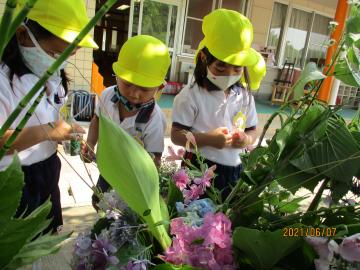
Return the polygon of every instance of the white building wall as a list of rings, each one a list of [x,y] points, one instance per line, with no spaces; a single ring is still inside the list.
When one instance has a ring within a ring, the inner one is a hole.
[[[250,18],[254,28],[254,43],[255,43],[261,46],[265,46],[267,41],[267,37],[271,20],[273,5],[275,1],[273,0],[252,0],[251,14]],[[326,5],[320,4],[315,1],[311,0],[279,0],[279,2],[286,4],[291,4],[295,5],[300,8],[316,11],[324,15],[328,15],[330,17],[334,17],[336,9],[336,7],[333,0],[331,5]]]

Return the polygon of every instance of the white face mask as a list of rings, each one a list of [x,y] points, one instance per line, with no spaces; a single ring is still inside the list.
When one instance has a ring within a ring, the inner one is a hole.
[[[207,69],[207,76],[208,80],[216,86],[219,87],[220,90],[225,90],[227,89],[239,81],[240,81],[241,75],[237,75],[221,76],[217,76],[213,74],[212,73],[209,69],[208,67]]]
[[[56,59],[45,52],[41,47],[29,29],[25,26],[29,36],[33,43],[34,43],[35,47],[26,47],[19,45],[19,49],[23,59],[24,63],[36,76],[41,77],[45,72],[52,64]],[[58,71],[65,68],[67,63],[65,60],[59,68]],[[60,73],[56,72],[51,78],[55,77],[59,77]]]

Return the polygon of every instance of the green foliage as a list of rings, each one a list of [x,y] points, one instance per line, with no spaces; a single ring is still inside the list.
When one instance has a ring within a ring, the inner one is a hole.
[[[168,218],[167,208],[161,208],[159,198],[159,179],[157,170],[153,161],[144,148],[128,134],[109,119],[102,115],[100,116],[99,141],[97,154],[98,166],[101,174],[119,194],[129,207],[145,220],[148,225],[150,231],[161,245],[164,250],[170,245],[171,241],[164,225],[156,226],[159,222],[166,221]],[[118,171],[113,169],[118,167]],[[121,170],[121,174],[117,173]]]
[[[6,170],[0,173],[0,196],[1,200],[0,225],[0,269],[16,269],[21,266],[32,262],[43,256],[56,252],[59,248],[59,244],[64,240],[70,235],[54,236],[48,235],[38,236],[50,224],[51,220],[46,219],[52,206],[49,199],[42,205],[25,218],[14,218],[15,213],[21,197],[23,184],[23,175],[18,157],[15,155],[13,162]]]
[[[336,78],[349,85],[357,87],[360,87],[360,59],[359,55],[360,43],[360,10],[359,6],[353,5],[351,8],[351,14],[350,18],[346,21],[346,30],[343,38],[344,42],[342,55],[339,60],[336,64],[334,72]]]
[[[181,191],[179,189],[175,184],[173,181],[169,181],[169,185],[168,200],[168,205],[174,209],[175,209],[175,203],[178,202],[183,202],[183,195]]]
[[[309,82],[323,79],[326,77],[322,72],[317,69],[316,63],[310,62],[306,64],[306,65],[302,72],[300,77],[293,89],[294,97],[295,100],[300,99],[304,94],[304,89],[305,85]]]
[[[22,193],[22,189],[24,184],[23,179],[24,175],[22,171],[19,159],[16,157],[10,165],[5,171],[0,171],[0,192],[1,196],[0,213],[0,228],[6,225],[7,221],[11,219],[16,211],[20,202],[21,197]]]
[[[299,237],[283,237],[283,230],[277,230],[273,232],[267,231],[261,231],[256,229],[252,229],[244,227],[239,227],[234,230],[233,237],[233,246],[238,249],[246,255],[251,265],[255,269],[264,270],[271,269],[284,257],[289,254],[300,246],[303,240]]]

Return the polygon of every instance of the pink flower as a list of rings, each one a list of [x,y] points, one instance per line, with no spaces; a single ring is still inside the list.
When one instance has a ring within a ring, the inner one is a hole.
[[[167,155],[166,160],[170,161],[181,160],[185,153],[185,150],[183,148],[179,148],[176,153],[173,147],[172,146],[168,146],[168,152],[170,156],[168,156]]]
[[[190,189],[185,189],[183,190],[184,200],[185,204],[187,204],[192,201],[197,199],[202,195],[204,194],[204,191],[201,185],[192,185],[191,184]]]
[[[339,247],[339,253],[341,257],[350,262],[360,262],[360,232],[349,237],[344,238],[342,242]]]
[[[180,169],[180,170],[176,172],[173,176],[173,180],[175,184],[180,190],[181,191],[183,191],[186,187],[190,180],[189,177],[184,169]]]
[[[186,139],[187,139],[185,148],[186,148],[187,151],[190,151],[190,144],[192,144],[196,149],[197,147],[197,146],[195,138],[193,134],[189,131],[185,133]]]
[[[211,181],[215,175],[214,171],[216,170],[216,165],[214,165],[212,166],[206,170],[202,178],[195,178],[194,181],[195,184],[199,185],[203,188],[204,192],[206,188],[211,186]]]
[[[327,238],[319,237],[306,237],[305,239],[307,243],[311,245],[318,254],[319,255],[319,259],[315,259],[314,262],[315,266],[317,270],[325,270],[329,269],[331,262],[332,261],[334,256],[334,252],[338,254],[338,245],[334,240],[330,240],[330,242]]]
[[[237,269],[233,259],[233,255],[231,239],[231,222],[223,213],[211,214],[206,215],[203,225],[201,227],[193,226],[184,223],[182,218],[177,218],[171,221],[171,232],[174,236],[172,246],[167,250],[162,258],[167,261],[178,265],[182,264],[186,264],[203,269],[216,270],[232,270]]]
[[[220,212],[215,214],[209,213],[205,216],[204,220],[204,224],[203,228],[207,231],[204,234],[206,235],[205,239],[205,243],[215,243],[218,247],[223,248],[231,248],[232,241],[230,236],[231,234],[231,222],[224,214]]]

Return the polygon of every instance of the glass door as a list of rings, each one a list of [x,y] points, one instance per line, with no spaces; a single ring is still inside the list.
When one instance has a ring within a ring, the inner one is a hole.
[[[129,37],[142,34],[154,36],[163,42],[168,46],[172,60],[170,71],[166,79],[169,80],[174,76],[170,76],[174,73],[175,63],[174,55],[177,50],[177,46],[179,37],[179,26],[180,18],[179,14],[181,5],[183,1],[179,0],[132,0],[131,5],[129,27],[128,35]]]

